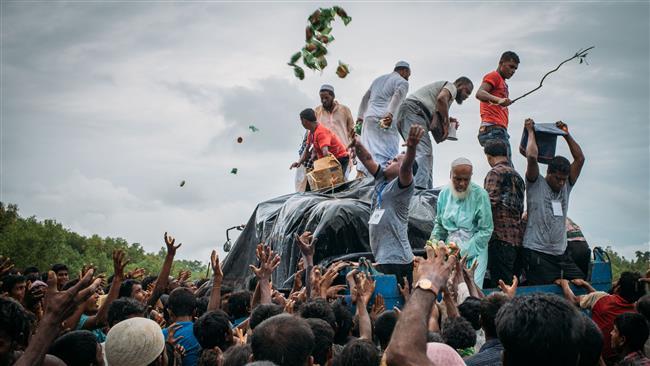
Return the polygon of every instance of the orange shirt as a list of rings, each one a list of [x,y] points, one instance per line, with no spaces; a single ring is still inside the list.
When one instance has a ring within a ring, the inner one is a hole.
[[[336,158],[348,157],[348,153],[346,148],[332,131],[320,123],[319,122],[313,134],[310,131],[307,138],[307,141],[314,146],[318,159],[324,157],[322,150],[324,147],[328,147],[330,153]]]
[[[480,111],[481,121],[485,123],[490,123],[501,126],[507,129],[508,125],[508,108],[497,105],[495,105],[481,101],[480,104]],[[509,98],[508,86],[504,78],[496,71],[493,71],[484,76],[483,82],[491,85],[492,87],[490,94],[500,98]]]

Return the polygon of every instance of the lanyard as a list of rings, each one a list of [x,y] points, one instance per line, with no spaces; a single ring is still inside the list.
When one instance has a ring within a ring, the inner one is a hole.
[[[380,186],[378,193],[377,194],[377,204],[379,209],[383,208],[382,207],[382,197],[383,191],[387,185],[389,183],[385,182]]]

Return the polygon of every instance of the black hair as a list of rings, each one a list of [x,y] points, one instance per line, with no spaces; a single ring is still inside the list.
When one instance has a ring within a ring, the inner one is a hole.
[[[113,327],[116,324],[122,321],[132,317],[144,317],[144,305],[132,298],[125,297],[117,299],[110,303],[107,316],[107,320],[109,327]]]
[[[399,72],[403,70],[408,70],[411,68],[404,66],[396,66],[393,71],[395,72]]]
[[[639,282],[641,276],[639,272],[631,272],[627,271],[622,273],[621,274],[618,283],[619,291],[618,289],[618,294],[629,303],[634,303],[645,294],[645,288],[644,284]]]
[[[568,175],[570,172],[570,164],[569,160],[562,156],[555,156],[548,165],[547,174],[551,174],[556,173]]]
[[[253,353],[253,358],[257,361],[267,360],[275,363],[280,366],[291,366],[304,365],[310,356],[314,345],[314,335],[306,320],[304,319],[287,314],[280,314],[266,320],[257,326],[251,338],[251,346]]]
[[[497,337],[496,324],[496,317],[500,308],[510,300],[504,293],[493,293],[480,300],[480,323],[484,331],[486,336],[493,337]]]
[[[643,315],[646,319],[646,320],[650,321],[650,294],[649,294],[642,296],[637,302],[636,307],[638,312]]]
[[[183,316],[191,316],[194,314],[196,307],[196,299],[191,291],[186,288],[180,287],[175,289],[170,293],[168,303],[168,308],[176,317]]]
[[[203,349],[210,349],[218,346],[223,352],[232,345],[232,335],[231,324],[228,315],[224,312],[220,310],[208,311],[193,323],[193,332],[195,337]]]
[[[200,355],[200,357],[198,361],[197,366],[211,366],[218,365],[218,360],[219,356],[214,349],[203,349]],[[246,365],[245,363],[242,365]]]
[[[427,343],[445,343],[444,340],[439,332],[435,332],[429,331],[427,333]]]
[[[30,267],[26,267],[23,271],[23,275],[27,276],[30,274],[39,274],[40,272],[38,268],[34,266],[28,266]]]
[[[0,333],[4,333],[17,345],[21,348],[26,347],[30,336],[32,327],[35,323],[35,316],[25,310],[21,304],[12,298],[8,297],[0,296]]]
[[[520,59],[518,55],[515,52],[511,51],[506,51],[501,55],[500,62],[514,61],[514,62],[518,64],[520,63]]]
[[[563,298],[552,294],[537,293],[530,295],[518,296],[506,303],[499,311],[496,318],[496,326],[497,334],[504,348],[503,355],[503,364],[512,365],[524,364],[533,366],[542,365],[576,365],[580,349],[580,344],[584,331],[584,324],[577,309]]]
[[[589,318],[583,315],[582,317],[585,326],[584,329],[584,333],[580,343],[580,357],[578,366],[594,366],[598,364],[603,348],[603,336],[597,325]]]
[[[643,315],[636,313],[625,313],[618,315],[614,321],[614,325],[621,336],[625,337],[625,344],[630,352],[638,351],[643,349],[644,345],[648,338],[649,332],[648,324]]]
[[[143,278],[141,282],[141,285],[145,290],[148,289],[149,285],[155,281],[157,280],[157,276],[150,275]]]
[[[252,292],[245,290],[241,291],[233,292],[228,299],[228,309],[229,313],[234,320],[241,318],[246,317],[250,315],[250,311],[252,296]]]
[[[469,85],[473,87],[473,83],[468,77],[462,76],[460,77],[454,81],[454,84],[457,85]]]
[[[478,330],[481,328],[480,321],[481,300],[476,297],[470,296],[465,299],[465,301],[458,306],[458,310],[461,316],[471,323],[471,325],[474,330]]]
[[[70,280],[63,284],[62,289],[63,291],[67,290],[76,285],[79,281],[79,279],[77,278],[75,279]]]
[[[381,359],[378,350],[372,342],[362,339],[357,339],[352,341],[345,346],[339,355],[334,361],[334,366],[379,366]]]
[[[314,346],[311,354],[314,359],[314,363],[321,365],[326,365],[332,346],[334,338],[334,331],[330,325],[324,320],[315,318],[311,318],[306,320],[311,329],[314,336]]]
[[[58,263],[53,265],[52,264],[51,270],[57,274],[58,274],[58,272],[63,270],[68,271],[69,271],[67,266],[64,264]]]
[[[334,343],[341,345],[345,345],[348,339],[349,333],[353,326],[353,315],[350,311],[345,304],[342,303],[340,299],[335,302],[331,306],[335,316],[336,322]]]
[[[98,343],[94,334],[87,330],[77,330],[65,334],[55,340],[51,346],[48,353],[53,355],[64,361],[67,366],[86,366],[96,364],[97,358],[97,349]]]
[[[1,278],[2,284],[2,291],[10,293],[13,289],[16,284],[22,283],[26,282],[26,277],[22,275],[9,274]]]
[[[386,349],[391,339],[392,334],[398,319],[395,311],[385,311],[377,317],[374,326],[374,333],[380,345],[382,350]]]
[[[205,296],[197,298],[196,303],[196,317],[199,317],[206,313],[208,305],[209,305],[209,297]]]
[[[476,342],[476,333],[469,322],[464,317],[457,317],[453,318],[447,318],[442,324],[442,337],[446,344],[455,349],[463,349],[473,347]]]
[[[486,142],[484,146],[484,154],[489,155],[495,157],[507,157],[508,149],[506,143],[503,141],[494,139]]]
[[[316,122],[317,120],[314,110],[310,108],[307,108],[300,112],[300,118],[303,119],[304,119],[310,122]]]
[[[137,284],[137,285],[141,285],[141,282],[138,281],[133,279],[126,279],[120,286],[118,298],[126,297],[130,297],[132,296],[133,286]]]
[[[25,275],[27,281],[31,282],[32,283],[38,280],[41,280],[41,274],[32,272],[32,273]],[[45,282],[44,280],[43,282]]]
[[[229,348],[224,352],[223,357],[223,362],[220,366],[244,366],[248,364],[250,356],[252,355],[252,350],[249,344],[243,345],[235,345]]]
[[[251,313],[249,321],[249,325],[251,329],[255,329],[255,327],[265,320],[273,316],[283,313],[284,309],[282,306],[274,304],[261,304],[256,307]]]
[[[319,298],[310,300],[303,304],[300,308],[299,313],[301,317],[306,319],[311,318],[318,318],[323,320],[327,322],[334,329],[336,326],[336,317],[332,308],[326,299]]]

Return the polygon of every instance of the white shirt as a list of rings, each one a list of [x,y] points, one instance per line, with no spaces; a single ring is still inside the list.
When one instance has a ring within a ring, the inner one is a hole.
[[[364,96],[360,105],[358,113],[358,118],[376,117],[380,118],[385,116],[389,112],[395,115],[396,110],[407,95],[409,85],[407,80],[403,78],[397,71],[381,76],[374,80],[370,87]]]

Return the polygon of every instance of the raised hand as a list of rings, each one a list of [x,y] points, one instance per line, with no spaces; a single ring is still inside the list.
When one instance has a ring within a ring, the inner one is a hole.
[[[533,131],[534,129],[535,122],[530,118],[525,119],[524,128],[530,131]]]
[[[245,345],[247,344],[247,334],[240,328],[238,327],[234,329],[233,336],[234,340],[236,344]]]
[[[385,303],[384,299],[382,295],[378,293],[375,297],[375,301],[371,308],[370,315],[371,319],[376,320],[378,316],[382,314],[385,310]]]
[[[351,295],[351,299],[353,303],[356,303],[356,277],[359,272],[358,269],[354,269],[350,271],[349,271],[346,276],[346,281],[350,290]]]
[[[168,335],[166,341],[169,345],[175,346],[177,345],[179,340],[183,339],[185,337],[181,336],[175,337],[175,333],[182,327],[182,325],[177,323],[172,323],[168,329]]]
[[[325,292],[327,300],[328,299],[337,299],[335,298],[342,296],[338,294],[347,288],[347,286],[345,285],[336,285],[329,287]]]
[[[357,287],[358,296],[357,294],[357,300],[361,300],[361,301],[365,306],[369,303],[371,299],[375,289],[375,282],[373,278],[362,271],[358,276]]]
[[[296,242],[302,254],[306,258],[313,258],[314,252],[314,245],[315,241],[311,232],[310,231],[306,231],[299,236],[296,233]]]
[[[426,246],[427,259],[418,261],[418,276],[419,280],[426,279],[431,281],[434,292],[437,293],[445,286],[453,268],[455,266],[457,259],[455,255],[452,255],[445,259],[445,255],[437,248],[430,246]]]
[[[89,269],[78,283],[67,290],[63,291],[58,291],[57,286],[57,279],[56,274],[52,271],[48,271],[48,288],[45,295],[44,302],[44,318],[50,319],[55,323],[59,324],[72,315],[76,310],[82,304],[95,293],[100,284],[101,280],[96,278],[93,282],[93,277],[94,269]]]
[[[557,121],[556,123],[556,127],[566,132],[567,133],[569,133],[568,125],[562,121]]]
[[[406,141],[406,146],[411,147],[415,147],[420,141],[420,140],[425,133],[425,131],[423,127],[419,125],[415,124],[413,125],[412,125],[409,131],[409,134]]]
[[[126,274],[126,278],[133,279],[142,279],[145,275],[145,269],[143,268],[135,268],[134,270],[130,271]]]
[[[177,280],[180,285],[184,284],[191,276],[191,271],[187,270],[181,270],[178,275]]]
[[[221,267],[220,264],[219,258],[217,253],[214,249],[211,253],[211,266],[213,274],[213,281],[220,281],[220,283],[223,279],[223,272]]]
[[[119,278],[121,280],[125,278],[124,271],[125,267],[129,262],[126,258],[126,253],[122,250],[114,250],[112,256],[113,260],[114,276],[115,278]]]
[[[0,256],[0,277],[2,277],[8,273],[13,269],[14,265],[9,257]]]
[[[398,283],[397,286],[398,284],[399,291],[404,299],[404,303],[406,303],[410,297],[411,292],[410,291],[410,287],[408,281],[406,277],[403,277],[403,281],[404,285],[403,286]]]
[[[164,233],[164,238],[167,250],[167,255],[172,257],[176,255],[176,250],[183,244],[181,243],[177,244],[179,245],[174,245],[175,243],[175,238],[167,235],[167,232]]]
[[[518,286],[518,280],[517,276],[513,276],[513,278],[512,285],[506,285],[503,280],[499,280],[498,282],[498,286],[508,297],[513,298],[515,297],[517,288]]]
[[[257,255],[260,262],[259,267],[252,265],[248,265],[258,279],[260,280],[264,279],[269,280],[274,270],[279,266],[280,261],[280,257],[276,252],[272,251],[270,247],[262,243],[257,246]]]

